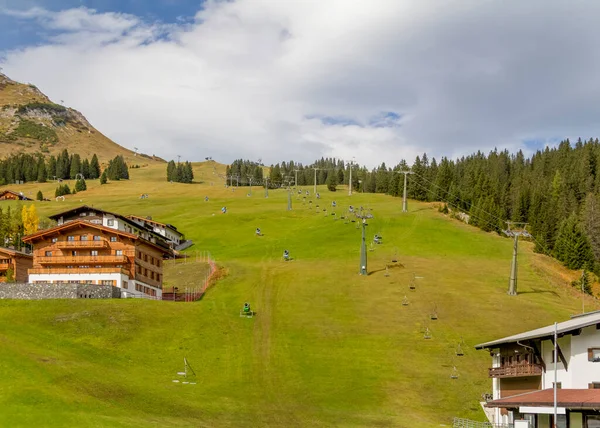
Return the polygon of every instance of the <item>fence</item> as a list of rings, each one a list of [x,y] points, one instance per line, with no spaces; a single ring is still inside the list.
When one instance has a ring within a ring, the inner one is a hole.
[[[453,423],[453,428],[514,428],[514,424],[493,424],[489,422],[483,422],[475,421],[467,419],[459,418],[454,418]]]
[[[192,302],[198,300],[203,296],[217,272],[217,266],[209,251],[202,251],[190,254],[182,261],[176,262],[186,264],[190,259],[194,262],[202,262],[206,263],[210,266],[210,270],[204,277],[203,281],[199,286],[191,287],[176,287],[164,288],[162,294],[162,300],[177,301]]]

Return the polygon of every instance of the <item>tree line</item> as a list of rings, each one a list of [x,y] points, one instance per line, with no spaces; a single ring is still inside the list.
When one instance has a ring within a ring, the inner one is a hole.
[[[171,182],[188,183],[192,183],[194,178],[192,166],[190,162],[178,163],[177,164],[172,160],[167,163],[167,181]]]
[[[33,154],[14,154],[4,159],[0,159],[0,185],[4,185],[19,182],[45,182],[49,180],[80,179],[98,179],[105,175],[104,181],[109,180],[129,179],[128,167],[123,157],[119,155],[109,161],[108,166],[102,171],[97,155],[93,155],[91,160],[81,158],[80,154],[70,154],[66,148],[61,153],[55,156],[44,157],[41,153]]]

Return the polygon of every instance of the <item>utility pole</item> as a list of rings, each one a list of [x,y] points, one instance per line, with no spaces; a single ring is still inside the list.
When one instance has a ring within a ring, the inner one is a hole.
[[[314,170],[314,192],[315,196],[317,192],[317,171],[321,169],[319,168],[313,168]]]
[[[350,197],[352,194],[352,175],[353,161],[350,161],[349,174],[349,191],[348,193]]]
[[[513,252],[510,277],[509,280],[509,285],[508,294],[512,296],[517,295],[517,279],[518,267],[517,263],[518,247],[518,240],[519,236],[531,237],[531,235],[527,232],[526,228],[529,223],[518,223],[507,221],[507,230],[504,231],[505,234],[510,237],[514,237]],[[516,226],[518,227],[515,230],[510,228]]]
[[[178,159],[178,165],[180,162],[181,155],[177,155]]]
[[[373,215],[370,213],[362,211],[356,214],[357,218],[362,220],[362,230],[361,251],[359,271],[360,275],[368,275],[367,262],[366,236],[367,219],[373,218]]]
[[[265,198],[268,198],[269,197],[268,190],[268,185],[269,177],[267,176],[265,180]]]
[[[290,211],[292,210],[292,206],[291,189],[291,183],[292,177],[290,176],[286,176],[285,179],[284,179],[287,184],[288,196],[288,201],[287,210]]]
[[[407,178],[408,174],[412,174],[414,172],[408,171],[398,171],[396,172],[404,174],[404,180],[403,195],[403,199],[402,212],[408,212],[407,201]]]
[[[252,179],[253,179],[252,175],[248,175],[247,177],[249,178],[249,182],[250,186],[249,195],[252,195]]]

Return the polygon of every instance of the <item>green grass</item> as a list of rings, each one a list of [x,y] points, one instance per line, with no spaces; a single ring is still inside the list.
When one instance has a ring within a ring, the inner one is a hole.
[[[131,170],[131,180],[100,186],[97,181],[87,180],[88,189],[62,202],[35,202],[40,213],[48,214],[85,203],[124,214],[151,215],[157,220],[172,223],[196,243],[188,252],[210,251],[227,274],[197,303],[181,303],[132,300],[96,301],[0,301],[0,426],[191,427],[265,426],[276,427],[436,427],[450,424],[454,415],[484,420],[478,403],[482,393],[492,391],[488,377],[489,353],[473,351],[474,344],[559,321],[580,310],[579,296],[561,280],[557,263],[531,252],[531,244],[521,244],[518,297],[506,295],[512,242],[449,219],[426,204],[409,203],[410,213],[401,214],[401,200],[382,195],[347,195],[346,191],[331,193],[322,188],[320,205],[329,209],[334,198],[340,207],[365,205],[373,209],[374,219],[369,222],[368,237],[380,232],[384,242],[368,253],[370,276],[358,276],[360,229],[310,209],[294,197],[294,211],[287,211],[287,193],[272,190],[266,200],[262,189],[253,187],[253,197],[246,197],[248,189],[226,190],[209,163],[194,164],[196,178],[204,183],[191,185],[166,183],[164,165]],[[194,264],[166,269],[165,280],[169,285],[193,282]],[[187,357],[198,376],[196,386],[171,382],[183,365],[183,357]],[[11,186],[27,194],[52,194],[56,183]],[[246,300],[259,314],[253,319],[240,318],[237,313]],[[421,276],[415,293],[407,289],[413,272]],[[466,344],[464,357],[453,356],[461,337]],[[294,262],[281,262],[282,250],[289,249]],[[436,304],[440,320],[430,321],[427,315]],[[384,272],[396,251],[400,263]],[[460,379],[450,380],[453,364],[459,369]],[[431,328],[433,340],[422,339],[425,327]],[[203,279],[205,266],[198,263],[198,278]],[[407,308],[400,305],[405,294],[411,302]],[[254,236],[255,227],[261,227],[264,237]],[[140,193],[149,193],[150,199],[139,200]],[[225,204],[230,212],[219,214]]]

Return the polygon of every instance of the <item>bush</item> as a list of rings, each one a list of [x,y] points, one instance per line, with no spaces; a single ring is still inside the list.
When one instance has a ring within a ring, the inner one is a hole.
[[[36,196],[36,200],[41,201],[45,200],[44,199],[43,194],[40,189],[40,191],[38,191]]]
[[[75,184],[75,191],[78,192],[84,191],[88,189],[87,188],[86,183],[84,179],[78,179]]]
[[[68,185],[66,184],[65,184],[57,187],[55,191],[55,197],[67,195],[72,193]]]
[[[54,130],[50,128],[41,125],[29,120],[21,119],[18,126],[12,134],[12,135],[19,136],[25,138],[31,138],[36,139],[40,141],[49,143],[54,144],[58,142],[58,136]]]

